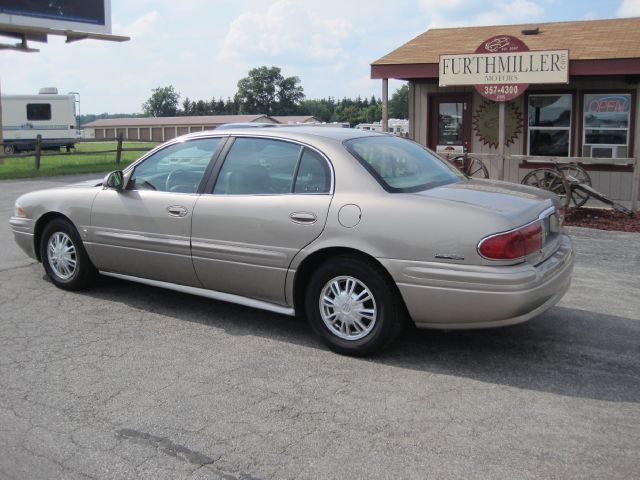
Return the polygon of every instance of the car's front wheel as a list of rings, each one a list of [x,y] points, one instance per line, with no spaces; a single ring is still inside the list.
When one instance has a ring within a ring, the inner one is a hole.
[[[305,309],[308,320],[313,328],[323,339],[331,349],[339,353],[357,356],[369,355],[380,351],[390,344],[398,335],[402,327],[404,312],[395,287],[380,268],[367,261],[351,255],[344,255],[334,258],[320,266],[311,277],[307,289],[305,300]]]
[[[88,286],[97,275],[97,271],[91,262],[85,250],[81,240],[74,226],[68,220],[57,218],[48,223],[45,227],[42,236],[40,250],[42,262],[46,273],[55,285],[61,288],[69,290],[79,290]]]

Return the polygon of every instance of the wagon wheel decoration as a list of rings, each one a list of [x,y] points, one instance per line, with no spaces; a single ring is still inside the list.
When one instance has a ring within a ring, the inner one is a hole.
[[[557,168],[560,169],[570,185],[570,187],[574,184],[580,184],[592,186],[592,182],[590,177],[586,170],[577,164],[568,164],[558,165]],[[589,193],[580,189],[570,188],[570,193],[571,201],[576,207],[580,207],[584,205],[590,197]]]
[[[477,108],[473,117],[473,125],[475,134],[481,139],[484,145],[488,145],[492,148],[498,148],[499,126],[499,106],[497,102],[483,101],[481,105]],[[523,118],[520,109],[512,102],[507,102],[505,112],[505,146],[512,144],[519,136],[522,131],[523,125]]]
[[[466,155],[460,155],[455,157],[451,160],[455,166],[467,176],[477,178],[489,178],[489,173],[487,168],[483,161],[477,158],[464,154]]]
[[[571,200],[570,193],[570,184],[560,171],[548,168],[540,168],[531,171],[524,177],[521,183],[525,185],[533,186],[539,188],[553,192],[560,197],[564,207],[568,207]]]

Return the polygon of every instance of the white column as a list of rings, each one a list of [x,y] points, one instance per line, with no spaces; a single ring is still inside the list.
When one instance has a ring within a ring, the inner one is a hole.
[[[381,126],[383,132],[388,132],[388,122],[389,118],[388,113],[388,79],[383,77],[382,82],[382,119]]]
[[[640,193],[640,82],[638,82],[636,90],[636,106],[635,110],[636,118],[634,124],[635,124],[634,141],[634,163],[632,181],[632,187],[631,210],[638,213],[638,204],[639,200],[638,197]]]
[[[408,98],[409,106],[408,104],[409,127],[409,138],[416,141],[415,126],[416,122],[415,95],[415,82],[410,80],[409,85],[409,93]]]

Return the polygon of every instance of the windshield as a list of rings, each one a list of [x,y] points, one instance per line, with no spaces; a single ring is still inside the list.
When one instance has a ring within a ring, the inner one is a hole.
[[[355,156],[386,190],[392,192],[414,192],[460,181],[464,177],[459,171],[442,159],[418,144],[407,140],[392,136],[374,136],[352,139],[344,143],[348,151]]]

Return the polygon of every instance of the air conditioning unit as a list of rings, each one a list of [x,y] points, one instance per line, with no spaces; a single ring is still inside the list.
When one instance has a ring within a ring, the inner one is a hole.
[[[591,146],[591,158],[615,158],[616,154],[616,146]]]
[[[584,145],[582,150],[583,156],[586,159],[582,162],[591,163],[602,163],[620,165],[626,165],[633,163],[633,159],[628,158],[629,147],[626,145],[598,145],[593,144],[589,145]],[[599,159],[612,159],[613,161],[608,161],[596,160]],[[588,160],[590,159],[597,159],[595,160]]]

